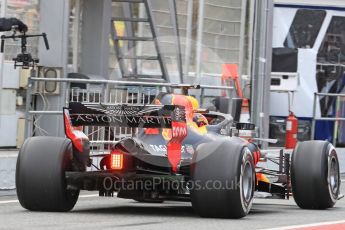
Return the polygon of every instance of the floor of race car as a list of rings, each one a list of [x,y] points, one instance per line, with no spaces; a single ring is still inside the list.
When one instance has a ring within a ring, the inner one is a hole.
[[[190,203],[166,202],[162,204],[142,204],[134,201],[112,198],[100,198],[96,193],[83,192],[76,206],[72,212],[66,213],[50,213],[30,212],[22,209],[15,195],[15,191],[2,191],[0,194],[0,229],[110,229],[148,229],[152,230],[173,229],[229,229],[304,229],[308,230],[313,229],[345,229],[345,198],[339,201],[334,209],[319,211],[301,210],[295,204],[293,199],[289,200],[278,200],[256,199],[251,212],[247,217],[239,220],[213,219],[203,219],[198,217],[193,211]],[[343,176],[342,194],[345,194],[345,176]]]

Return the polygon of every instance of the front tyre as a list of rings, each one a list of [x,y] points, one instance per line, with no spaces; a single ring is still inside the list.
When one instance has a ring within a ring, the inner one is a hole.
[[[242,140],[237,138],[233,138],[229,140],[225,140],[204,144],[198,148],[193,160],[192,175],[192,185],[191,193],[192,205],[197,214],[203,217],[228,218],[242,218],[248,214],[252,206],[253,198],[255,187],[255,169],[253,155]]]
[[[44,211],[63,212],[71,210],[77,202],[79,194],[79,190],[66,190],[67,184],[66,186],[65,171],[72,171],[72,160],[73,156],[72,151],[72,145],[70,140],[64,138],[50,137],[34,137],[26,140],[19,153],[16,169],[16,179],[17,195],[21,205],[26,209],[33,211]]]
[[[340,191],[340,181],[339,162],[335,148],[328,142],[324,141],[308,141],[299,143],[294,151],[292,156],[291,175],[291,180],[294,199],[299,207],[305,209],[326,209],[334,206],[338,198]]]

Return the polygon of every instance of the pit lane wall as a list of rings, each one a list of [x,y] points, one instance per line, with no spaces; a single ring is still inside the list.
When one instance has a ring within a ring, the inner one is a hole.
[[[10,190],[15,189],[15,174],[16,162],[18,154],[18,150],[5,151],[7,150],[0,150],[0,190]]]
[[[0,191],[3,190],[11,190],[15,189],[15,174],[16,162],[18,154],[18,151],[12,151],[0,150]],[[339,158],[340,164],[340,169],[341,173],[345,174],[345,148],[338,148],[337,150]],[[267,165],[268,168],[272,165]]]

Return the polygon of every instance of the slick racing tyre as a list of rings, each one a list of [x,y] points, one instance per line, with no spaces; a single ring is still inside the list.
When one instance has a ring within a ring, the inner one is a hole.
[[[340,178],[338,157],[334,147],[330,143],[323,141],[308,141],[299,143],[294,151],[292,156],[291,173],[291,179],[293,195],[296,202],[299,207],[305,209],[326,209],[334,206],[338,198],[340,190]]]
[[[234,138],[200,145],[193,158],[192,173],[192,185],[190,185],[192,205],[198,215],[209,218],[213,217],[218,218],[241,218],[247,215],[251,209],[255,187],[255,169],[253,155],[242,140],[238,138]]]
[[[72,163],[72,145],[70,140],[64,138],[50,137],[34,137],[26,140],[19,153],[16,169],[16,179],[17,195],[21,205],[26,209],[33,211],[42,211],[63,212],[71,210],[77,202],[79,194],[79,190],[67,190],[66,187],[65,171],[71,171]]]

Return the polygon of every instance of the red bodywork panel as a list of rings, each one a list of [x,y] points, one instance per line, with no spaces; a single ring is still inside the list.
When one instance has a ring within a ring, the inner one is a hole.
[[[187,123],[193,121],[193,108],[191,103],[186,96],[182,95],[172,95],[172,105],[183,106],[184,110],[179,109],[174,111],[172,115],[172,124],[171,139],[167,145],[167,149],[168,159],[172,167],[172,170],[175,174],[178,170],[178,166],[181,160],[182,152],[182,144],[183,140],[187,137],[188,132],[187,131]]]
[[[172,170],[175,174],[178,170],[178,166],[181,160],[181,154],[182,142],[185,138],[187,135],[187,126],[186,122],[181,122],[173,121],[172,124],[172,137],[170,141],[169,141],[167,145],[167,149],[168,159],[172,167]]]

